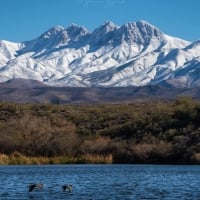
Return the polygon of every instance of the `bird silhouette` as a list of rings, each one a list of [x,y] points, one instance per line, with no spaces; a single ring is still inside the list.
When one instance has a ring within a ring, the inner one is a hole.
[[[39,183],[35,184],[32,184],[28,186],[29,188],[29,192],[32,192],[35,188],[42,189],[43,188],[43,184]]]
[[[72,192],[72,185],[70,184],[66,185],[64,185],[62,186],[63,192],[67,190],[68,192]]]

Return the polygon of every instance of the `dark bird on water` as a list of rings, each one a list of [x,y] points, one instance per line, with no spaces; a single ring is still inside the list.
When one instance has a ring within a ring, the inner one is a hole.
[[[64,185],[62,186],[63,192],[67,190],[68,192],[72,192],[72,185],[68,184],[70,185]]]
[[[43,188],[43,184],[39,183],[37,184],[32,184],[28,186],[29,188],[29,192],[33,191],[35,188],[42,189]]]

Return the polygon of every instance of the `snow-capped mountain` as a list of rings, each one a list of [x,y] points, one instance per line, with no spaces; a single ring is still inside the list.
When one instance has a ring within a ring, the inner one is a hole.
[[[108,21],[91,32],[84,27],[73,24],[66,28],[59,26],[53,27],[37,38],[20,43],[14,43],[2,40],[0,42],[0,82],[4,82],[11,79],[20,78],[37,80],[49,85],[62,86],[85,87],[110,87],[133,86],[140,86],[161,83],[164,81],[168,81],[179,87],[187,87],[200,85],[200,41],[192,42],[187,41],[164,34],[161,30],[145,21],[132,22],[120,26]]]

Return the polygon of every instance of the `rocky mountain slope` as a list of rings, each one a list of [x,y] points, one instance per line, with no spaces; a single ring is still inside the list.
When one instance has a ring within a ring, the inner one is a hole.
[[[85,87],[116,87],[139,86],[161,84],[170,84],[177,87],[192,87],[200,85],[200,41],[191,42],[166,35],[156,27],[144,21],[138,21],[129,23],[119,26],[111,22],[106,22],[97,28],[91,33],[84,27],[73,24],[66,28],[59,26],[54,27],[50,29],[37,38],[20,43],[16,43],[0,40],[0,82],[4,82],[13,79],[19,78],[36,80],[52,86]]]

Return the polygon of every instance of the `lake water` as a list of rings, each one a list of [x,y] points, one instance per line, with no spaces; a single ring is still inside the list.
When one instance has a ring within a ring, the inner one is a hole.
[[[200,166],[189,166],[145,165],[50,165],[46,166],[0,166],[0,199],[3,200],[52,200],[76,199],[81,200],[112,200],[116,199],[123,200],[137,199],[141,200],[150,199],[167,199],[171,200],[176,199],[182,200],[185,199],[190,200],[200,199]],[[32,183],[44,183],[44,188],[41,190],[36,189],[31,192],[28,192],[28,185]],[[73,190],[71,193],[62,191],[62,184],[73,184]]]

